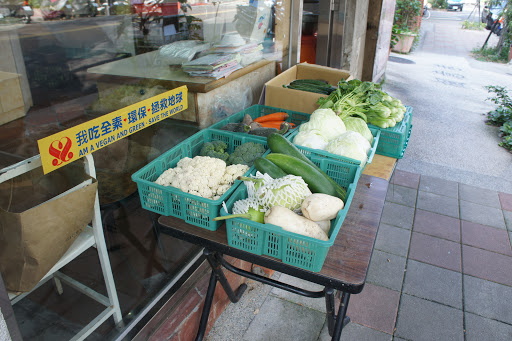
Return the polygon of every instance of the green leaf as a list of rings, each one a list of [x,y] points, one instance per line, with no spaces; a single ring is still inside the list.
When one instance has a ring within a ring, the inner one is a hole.
[[[370,104],[371,105],[375,105],[381,101],[383,96],[378,93],[372,93],[369,98],[368,100]]]

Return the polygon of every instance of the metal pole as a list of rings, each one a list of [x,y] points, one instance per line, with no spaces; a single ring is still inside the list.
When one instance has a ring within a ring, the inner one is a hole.
[[[485,47],[496,26],[498,24],[498,20],[500,19],[496,19],[496,20],[491,27],[490,32],[483,45],[481,48],[482,51]]]
[[[481,18],[481,13],[480,0],[478,0],[478,22],[480,22]]]

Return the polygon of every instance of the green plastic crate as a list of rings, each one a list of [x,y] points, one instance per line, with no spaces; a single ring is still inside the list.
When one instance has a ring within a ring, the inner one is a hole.
[[[277,112],[286,112],[290,117],[285,121],[293,123],[297,126],[306,120],[308,120],[310,115],[305,113],[290,110],[262,105],[254,105],[244,110],[230,116],[210,126],[209,129],[215,129],[225,131],[220,129],[229,123],[240,123],[245,115],[249,114],[253,120],[254,119],[265,115]],[[239,133],[231,132],[234,134],[245,136],[251,134],[245,133]],[[297,129],[295,128],[288,132],[284,135],[285,137]],[[266,140],[266,137],[251,135],[251,136]]]
[[[212,220],[217,217],[222,204],[234,191],[241,181],[236,180],[232,187],[217,200],[204,198],[184,192],[174,187],[157,185],[154,181],[167,169],[174,168],[183,157],[193,157],[198,155],[203,144],[215,140],[220,140],[226,142],[228,146],[228,153],[232,153],[237,146],[247,142],[252,142],[262,144],[268,149],[266,142],[249,135],[245,136],[238,136],[227,132],[205,129],[195,134],[163,154],[132,175],[132,180],[137,183],[141,204],[144,209],[166,216],[172,216],[183,219],[190,224],[210,230],[215,231],[222,222]],[[244,175],[248,175],[255,170],[253,166]]]
[[[399,158],[403,158],[405,151],[408,145],[409,141],[412,131],[412,129],[413,125],[411,124],[409,128],[409,131],[407,135],[406,141],[405,143],[402,151]]]
[[[320,272],[330,247],[333,245],[348,211],[361,173],[361,168],[354,164],[349,164],[321,157],[311,156],[311,160],[338,183],[348,190],[344,207],[332,221],[329,233],[329,240],[324,241],[286,231],[275,225],[258,223],[247,219],[237,218],[226,220],[226,226],[228,245],[254,254],[271,256],[281,260],[285,263],[314,272]],[[238,200],[247,198],[247,187],[242,183],[229,198],[226,204],[227,209],[230,213],[234,203]],[[229,214],[222,207],[221,215]]]
[[[310,148],[298,145],[295,145],[303,154],[309,157],[311,155],[330,158],[352,164],[360,165],[362,161],[351,158],[330,153],[324,150]],[[371,148],[368,153],[368,158],[367,162],[363,168],[364,171],[365,166],[371,163],[376,152],[379,142],[381,132],[377,129],[373,128],[369,128],[374,138],[371,145]],[[298,133],[298,130],[293,132],[288,136],[286,137],[288,140],[293,142],[293,140]]]
[[[412,126],[412,107],[406,106],[407,110],[404,115],[404,119],[392,128],[382,128],[369,124],[368,127],[378,129],[381,131],[379,144],[377,148],[376,154],[397,158],[402,158],[406,149]]]

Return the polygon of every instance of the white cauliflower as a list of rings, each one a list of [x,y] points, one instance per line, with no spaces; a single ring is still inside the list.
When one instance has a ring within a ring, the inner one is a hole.
[[[234,165],[226,166],[225,161],[217,158],[213,158],[205,156],[197,156],[193,158],[185,157],[178,162],[175,168],[168,169],[161,174],[155,182],[156,183],[163,186],[170,186],[175,187],[185,192],[205,198],[217,200],[230,188],[238,176],[242,175],[250,168],[245,165]]]
[[[221,181],[222,184],[233,184],[237,177],[245,174],[249,168],[249,166],[240,164],[235,164],[227,167]]]

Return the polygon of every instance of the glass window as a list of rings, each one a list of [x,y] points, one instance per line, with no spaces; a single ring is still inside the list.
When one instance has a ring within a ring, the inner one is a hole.
[[[37,140],[183,85],[188,86],[188,109],[94,152],[102,225],[125,327],[198,253],[199,248],[161,233],[155,223],[158,216],[141,207],[136,184],[131,178],[133,173],[188,137],[217,121],[258,102],[263,84],[275,75],[276,67],[286,60],[289,43],[290,3],[283,1],[228,0],[224,1],[112,0],[0,0],[0,169],[39,154]],[[103,307],[86,295],[64,284],[60,295],[53,281],[49,281],[12,306],[22,335],[26,340],[70,338],[99,314]],[[96,250],[90,247],[62,269],[63,273],[106,295],[106,289]],[[32,187],[44,192],[44,188],[63,181],[57,174],[51,176],[35,173],[28,178],[20,177],[0,187],[0,203],[5,211],[12,208],[13,188],[26,190]],[[114,339],[124,328],[109,318],[89,336],[90,341]]]

